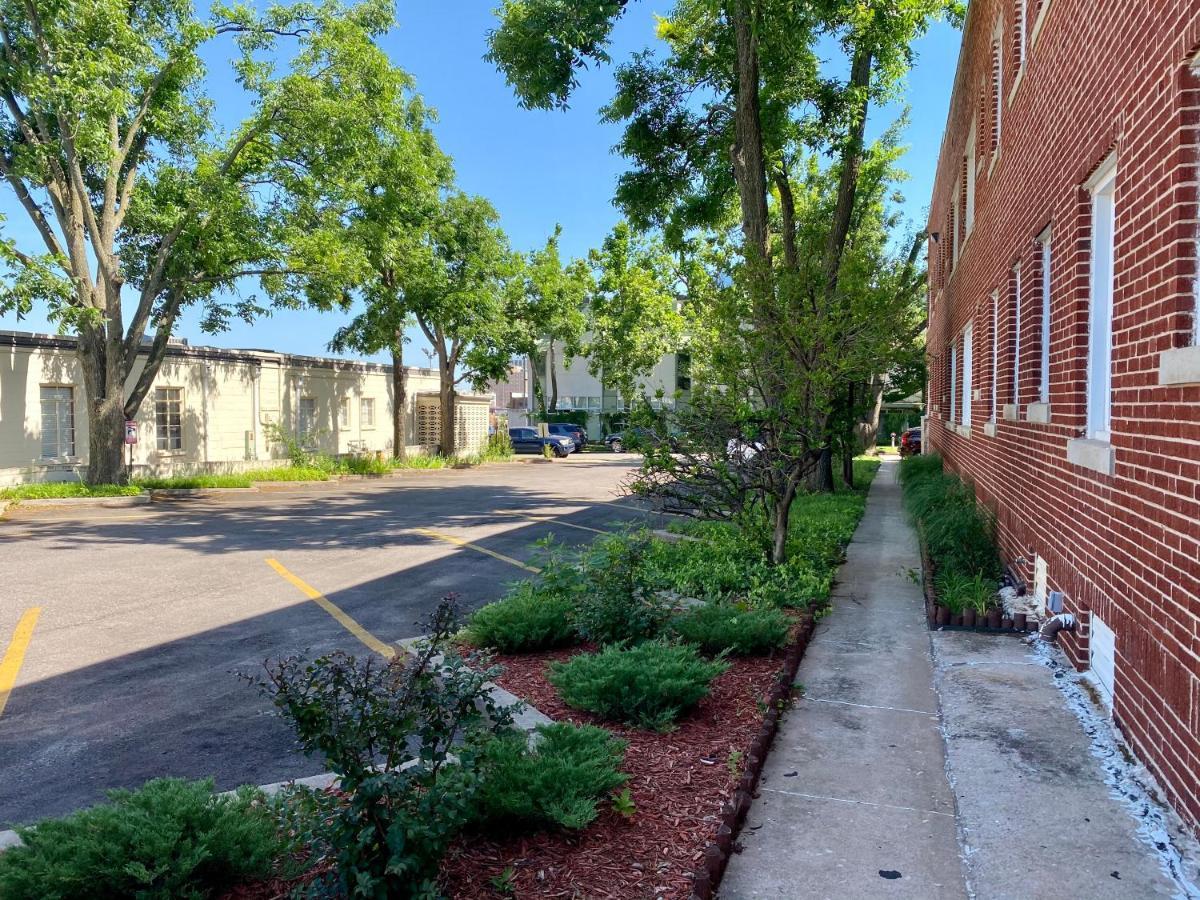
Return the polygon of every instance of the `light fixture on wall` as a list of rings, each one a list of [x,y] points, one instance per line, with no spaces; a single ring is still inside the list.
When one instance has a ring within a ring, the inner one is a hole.
[[[940,244],[940,232],[931,232],[930,235],[931,240],[936,244]]]

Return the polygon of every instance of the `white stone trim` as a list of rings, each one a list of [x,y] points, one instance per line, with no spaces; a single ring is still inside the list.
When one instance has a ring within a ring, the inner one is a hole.
[[[1051,420],[1051,408],[1049,403],[1039,403],[1029,403],[1026,408],[1026,421],[1036,423],[1045,424],[1049,424]]]
[[[983,425],[985,435],[992,438],[996,437],[997,431],[997,426],[995,422],[988,422]]]
[[[1167,385],[1200,383],[1200,345],[1186,347],[1167,350],[1162,352],[1159,359],[1159,370],[1158,381],[1159,385]]]
[[[1104,475],[1113,475],[1115,470],[1115,453],[1110,442],[1086,438],[1078,438],[1067,441],[1067,458],[1070,463],[1092,470]]]
[[[1005,420],[1010,421],[1019,421],[1019,416],[1017,404],[1004,404],[1002,410],[1002,415]]]

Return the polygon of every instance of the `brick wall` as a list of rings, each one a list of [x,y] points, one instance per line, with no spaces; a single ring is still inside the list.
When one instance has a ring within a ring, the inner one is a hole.
[[[929,230],[941,233],[930,245],[929,445],[976,485],[979,499],[997,512],[1002,553],[1015,570],[1032,582],[1035,556],[1048,562],[1050,589],[1064,591],[1066,611],[1101,617],[1116,633],[1115,719],[1139,756],[1159,778],[1177,809],[1194,825],[1200,821],[1200,380],[1159,379],[1164,352],[1191,353],[1195,330],[1200,80],[1190,67],[1200,46],[1200,0],[978,0],[972,0],[931,206]],[[1111,475],[1068,461],[1068,444],[1084,436],[1087,414],[1092,208],[1088,179],[1115,151],[1117,161],[1112,342]],[[941,426],[950,413],[950,347],[957,341],[961,384],[961,335],[967,321],[974,321],[974,382],[959,394],[973,404],[970,434]],[[953,265],[949,230],[962,219],[962,165],[973,120],[977,131],[974,225]],[[1040,401],[1042,361],[1042,236],[1048,228],[1051,254],[1048,417]],[[1087,628],[1064,643],[1076,666],[1087,666]],[[997,85],[1003,126],[993,151]],[[996,69],[992,52],[997,39],[1004,58]],[[1024,41],[1015,33],[1024,9]]]

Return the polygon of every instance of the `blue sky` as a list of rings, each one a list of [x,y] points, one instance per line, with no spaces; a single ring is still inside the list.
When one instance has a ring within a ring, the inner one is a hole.
[[[498,210],[514,247],[524,251],[542,243],[558,222],[564,227],[562,246],[567,255],[582,255],[598,244],[619,217],[610,200],[624,161],[610,150],[619,138],[619,127],[599,124],[597,110],[612,96],[612,69],[585,71],[568,112],[532,112],[519,109],[503,79],[483,58],[486,32],[494,23],[489,0],[398,0],[398,27],[382,41],[392,60],[415,76],[418,90],[439,113],[435,131],[441,146],[453,157],[462,189],[488,197]],[[906,133],[907,154],[903,162],[912,179],[904,186],[906,215],[916,224],[923,223],[945,121],[959,45],[959,32],[941,23],[916,45],[918,61],[909,79],[905,100],[873,112],[869,129],[876,134],[900,116],[906,102],[910,108],[910,124]],[[238,322],[227,332],[211,336],[200,331],[197,315],[186,315],[176,333],[194,342],[227,347],[258,347],[303,354],[326,355],[325,343],[347,316],[306,311],[279,311],[250,325]],[[654,42],[654,12],[667,12],[668,0],[634,3],[616,30],[612,57],[618,61]],[[215,57],[210,89],[224,115],[235,116],[241,101],[229,102],[234,88]],[[13,198],[6,192],[0,196],[0,211],[9,217],[4,229],[20,241],[28,232]],[[0,329],[48,331],[54,330],[38,313],[19,322],[13,315],[0,316]],[[423,364],[422,341],[416,334],[408,354],[410,364]]]

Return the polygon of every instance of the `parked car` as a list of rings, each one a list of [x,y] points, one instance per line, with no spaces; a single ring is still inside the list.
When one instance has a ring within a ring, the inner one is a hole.
[[[609,435],[604,438],[605,443],[611,451],[619,453],[629,449],[635,449],[641,445],[659,443],[664,439],[652,430],[643,426],[636,426]],[[674,436],[667,435],[665,439],[668,445],[673,449],[677,448],[678,442]]]
[[[586,431],[579,425],[572,423],[550,423],[547,428],[552,435],[563,436],[570,438],[573,442],[576,450],[582,450],[587,443],[588,439]]]
[[[900,439],[899,447],[900,455],[903,457],[920,454],[922,451],[922,433],[920,427],[910,428],[903,432]]]
[[[545,437],[539,435],[536,429],[531,427],[516,427],[509,429],[509,435],[515,453],[527,453],[544,454],[544,448],[548,446],[555,457],[564,458],[576,449],[574,442],[568,437],[553,434]]]

